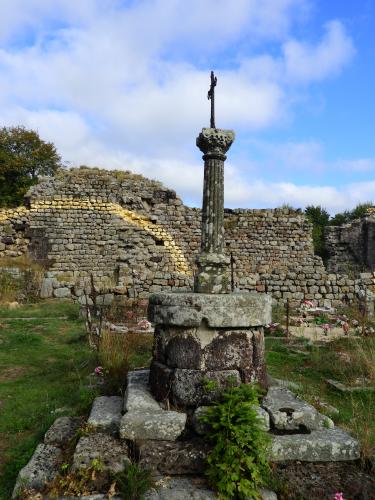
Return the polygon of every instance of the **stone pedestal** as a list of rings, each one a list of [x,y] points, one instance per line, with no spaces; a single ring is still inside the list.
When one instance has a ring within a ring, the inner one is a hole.
[[[219,390],[231,384],[257,382],[266,386],[263,327],[271,321],[271,297],[262,294],[242,293],[219,295],[188,293],[161,293],[150,296],[149,319],[156,324],[154,342],[153,360],[150,373],[150,384],[152,392],[158,401],[167,401],[180,408],[196,407],[209,402],[216,398]]]

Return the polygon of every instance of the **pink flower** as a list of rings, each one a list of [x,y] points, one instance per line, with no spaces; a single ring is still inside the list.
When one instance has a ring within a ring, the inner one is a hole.
[[[336,492],[333,498],[333,500],[344,500],[343,493],[341,492]]]
[[[331,325],[327,323],[325,323],[321,325],[322,329],[326,332],[328,332],[328,331],[331,327]]]
[[[151,324],[148,320],[144,319],[137,323],[137,328],[141,329],[142,330],[150,330],[151,326]]]
[[[94,373],[99,376],[103,376],[104,375],[103,372],[103,368],[102,366],[98,366],[94,369]]]
[[[347,322],[343,322],[342,327],[343,330],[345,334],[348,334],[349,330],[349,324]]]
[[[126,315],[127,319],[132,319],[134,316],[135,315],[133,311],[127,311],[125,315]]]

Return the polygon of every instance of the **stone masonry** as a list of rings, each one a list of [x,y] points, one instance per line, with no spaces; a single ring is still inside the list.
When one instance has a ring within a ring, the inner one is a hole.
[[[28,253],[36,260],[47,266],[44,296],[61,296],[80,295],[89,282],[91,272],[97,285],[104,288],[113,287],[118,293],[145,296],[157,291],[191,290],[196,269],[195,259],[200,250],[200,209],[185,206],[175,192],[166,188],[162,184],[131,173],[81,168],[63,171],[53,178],[44,178],[29,191],[26,206],[11,210],[0,210],[0,257],[12,258]],[[226,209],[224,216],[226,255],[233,255],[234,285],[237,290],[266,291],[277,299],[314,299],[322,305],[327,298],[334,306],[346,292],[351,298],[360,288],[372,285],[371,275],[353,276],[327,272],[320,257],[314,256],[310,225],[303,214],[287,209],[260,210]]]

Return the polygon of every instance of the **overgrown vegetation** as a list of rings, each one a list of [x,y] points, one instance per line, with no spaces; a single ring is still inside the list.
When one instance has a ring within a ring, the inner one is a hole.
[[[214,447],[208,458],[208,465],[206,473],[210,484],[219,494],[221,498],[226,499],[236,498],[240,499],[259,498],[259,488],[267,481],[269,474],[269,465],[267,459],[267,453],[268,439],[266,433],[262,430],[254,405],[259,405],[259,392],[254,385],[243,384],[238,387],[232,387],[223,393],[219,401],[216,405],[208,407],[202,420],[209,425],[208,438],[213,442]]]
[[[61,166],[61,159],[52,143],[43,141],[36,131],[26,129],[25,127],[18,126],[16,127],[4,127],[0,129],[0,207],[13,207],[21,204],[24,196],[29,187],[38,181],[39,176],[50,175],[54,175]]]

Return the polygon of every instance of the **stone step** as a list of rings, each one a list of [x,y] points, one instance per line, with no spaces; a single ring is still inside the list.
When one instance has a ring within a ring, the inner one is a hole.
[[[87,423],[97,431],[104,432],[111,434],[115,434],[118,432],[122,414],[123,401],[121,397],[115,396],[101,396],[96,398],[95,398],[89,418]]]
[[[272,443],[270,460],[277,462],[284,462],[294,460],[310,462],[328,462],[357,460],[360,456],[360,449],[358,441],[352,437],[342,429],[337,428],[333,429],[325,429],[314,431],[309,434],[298,434],[280,435],[272,436]]]

